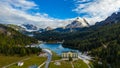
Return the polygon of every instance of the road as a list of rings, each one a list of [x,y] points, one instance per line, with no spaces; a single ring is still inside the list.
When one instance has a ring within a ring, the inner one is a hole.
[[[52,58],[52,52],[48,49],[43,49],[43,51],[47,53],[47,59],[46,63],[45,68],[48,68]]]

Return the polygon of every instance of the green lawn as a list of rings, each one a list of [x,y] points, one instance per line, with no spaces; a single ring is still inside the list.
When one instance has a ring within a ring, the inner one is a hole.
[[[28,56],[23,57],[13,56],[8,56],[0,55],[0,68],[1,68],[6,65],[11,64],[11,63],[19,61],[28,57]]]
[[[61,65],[55,65],[54,62],[51,62],[49,66],[49,68],[72,68],[72,66],[70,62],[66,61],[60,61]]]
[[[61,58],[62,57],[56,54],[57,53],[52,52],[52,61],[56,60],[60,60]]]
[[[24,62],[24,65],[20,67],[18,67],[16,63],[15,65],[8,67],[11,68],[27,68],[32,65],[37,65],[38,66],[43,63],[43,62],[47,60],[46,57],[33,56],[29,59],[22,62]]]
[[[88,68],[87,64],[83,62],[83,61],[79,59],[79,60],[73,62],[74,68]]]
[[[51,62],[49,68],[72,68],[72,66],[70,62],[68,61],[60,61],[61,65],[57,65],[53,64],[56,62]],[[77,60],[72,62],[74,66],[74,68],[88,68],[87,64],[85,63],[81,60]]]
[[[95,68],[94,67],[92,63],[91,61],[89,64],[89,65],[91,68]]]

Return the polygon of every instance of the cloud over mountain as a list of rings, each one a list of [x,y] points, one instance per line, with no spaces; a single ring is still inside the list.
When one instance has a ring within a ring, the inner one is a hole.
[[[103,20],[109,16],[113,13],[119,11],[120,9],[120,0],[75,0],[76,2],[76,8],[72,11],[74,11],[80,14],[84,14],[84,16],[82,17],[89,18],[87,19],[91,22],[94,22],[92,23],[93,25],[96,21],[100,21]]]
[[[52,26],[53,28],[58,27],[65,26],[63,25],[67,24],[68,20],[64,20],[66,21],[58,19],[56,19],[51,17],[50,18],[48,14],[44,13],[38,13],[40,12],[32,13],[32,14],[28,12],[30,10],[35,9],[33,10],[37,10],[40,9],[36,6],[38,5],[33,2],[34,1],[23,0],[0,0],[0,23],[13,24],[23,24],[27,23],[37,25],[39,27],[44,28],[48,26]]]
[[[66,26],[67,24],[71,23],[71,22],[74,18],[73,19],[69,19],[69,17],[65,19],[60,19],[49,16],[50,14],[50,13],[54,14],[55,13],[54,12],[44,13],[43,11],[41,14],[40,10],[44,8],[40,8],[40,5],[42,4],[38,4],[33,0],[0,0],[0,23],[13,24],[31,24],[36,25],[41,28],[45,28],[49,26],[53,28]],[[71,2],[74,1],[74,4],[76,5],[72,5],[69,9],[73,11],[74,11],[72,15],[77,13],[74,12],[77,12],[80,17],[82,17],[86,19],[90,24],[94,24],[95,22],[100,21],[106,18],[112,14],[113,12],[117,12],[119,10],[120,6],[119,7],[120,3],[120,0],[71,0],[71,1],[69,0],[65,0],[65,2],[66,4],[69,1]],[[60,17],[62,15],[63,17],[66,16],[66,13],[64,12],[63,11],[61,15],[60,13]],[[55,7],[59,7],[56,9],[53,10],[55,10],[60,9],[58,8],[63,8],[59,5]],[[59,17],[59,13],[57,10],[56,12],[57,14],[55,14],[56,15],[58,14],[58,17]],[[75,9],[71,8],[75,6],[76,7]],[[54,5],[56,5],[55,3],[52,7],[54,8]],[[66,10],[61,10],[64,11],[68,11]],[[63,5],[64,2],[62,2],[63,6],[64,4]],[[44,6],[42,7],[46,8]],[[45,5],[47,4],[43,4]],[[50,3],[49,5],[51,5]],[[70,13],[69,15],[71,15]],[[48,7],[49,9],[49,6]],[[47,9],[46,10],[47,12]]]

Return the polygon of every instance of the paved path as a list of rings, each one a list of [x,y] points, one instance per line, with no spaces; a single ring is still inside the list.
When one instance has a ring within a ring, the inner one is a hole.
[[[48,68],[52,58],[52,52],[48,49],[44,49],[42,50],[48,54],[47,56],[47,60],[46,63],[45,68]]]
[[[12,63],[8,65],[2,67],[2,68],[6,68],[19,62],[22,61],[30,59],[31,58],[26,58],[17,62]]]
[[[37,67],[40,68],[46,63],[44,61],[42,64]]]
[[[72,68],[74,68],[74,66],[72,62],[71,61]]]

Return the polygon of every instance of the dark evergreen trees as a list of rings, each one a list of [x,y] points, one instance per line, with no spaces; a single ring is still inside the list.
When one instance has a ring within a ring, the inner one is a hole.
[[[0,54],[9,55],[16,55],[16,54],[20,56],[23,56],[32,54],[36,54],[42,50],[39,48],[32,48],[28,47],[28,48],[24,46],[29,45],[30,45],[34,43],[34,44],[39,42],[38,41],[38,40],[35,39],[31,37],[29,37],[20,33],[21,32],[16,31],[13,29],[9,27],[3,26],[5,25],[0,24]]]

